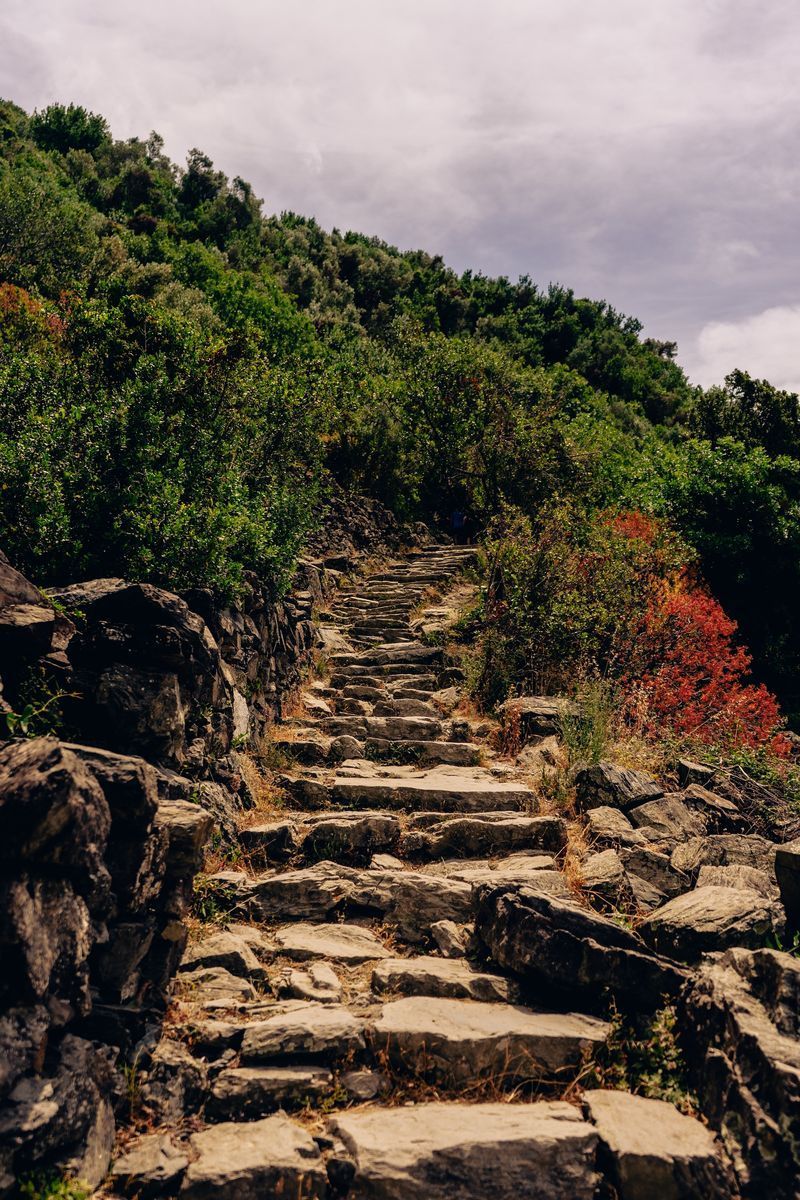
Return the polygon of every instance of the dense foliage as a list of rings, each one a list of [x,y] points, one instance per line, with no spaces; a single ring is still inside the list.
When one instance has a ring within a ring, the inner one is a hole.
[[[327,479],[371,492],[406,516],[444,519],[459,508],[473,534],[489,526],[503,561],[504,616],[487,640],[487,657],[512,647],[519,678],[554,682],[554,668],[622,661],[623,605],[640,606],[644,580],[682,569],[703,577],[752,648],[756,669],[791,705],[800,708],[800,635],[793,615],[800,573],[800,420],[796,398],[737,372],[705,394],[690,386],[675,359],[676,346],[642,338],[638,322],[563,288],[452,271],[435,255],[400,252],[372,237],[323,231],[315,221],[289,213],[267,218],[246,181],[226,178],[199,149],[181,170],[168,160],[159,137],[115,141],[104,119],[77,106],[54,105],[31,117],[7,101],[0,114],[0,546],[43,584],[95,573],[126,573],[180,587],[199,582],[233,593],[249,568],[283,586],[304,537],[321,511]],[[655,539],[630,538],[615,519],[633,511],[657,521]],[[498,697],[512,676],[499,670],[491,687]]]

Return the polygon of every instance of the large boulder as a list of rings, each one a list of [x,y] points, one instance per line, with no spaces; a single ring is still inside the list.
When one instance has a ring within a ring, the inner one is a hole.
[[[789,927],[795,931],[800,930],[800,838],[792,842],[777,847],[775,861],[775,872],[782,902]]]
[[[79,1177],[92,1187],[97,1187],[106,1173],[114,1142],[112,1100],[121,1086],[112,1066],[113,1054],[106,1048],[98,1047],[83,1039],[69,1035],[64,1037],[42,1065],[41,1071],[20,1078],[5,1100],[0,1118],[0,1156],[5,1149],[11,1151],[17,1176],[47,1165],[57,1158],[71,1177]]]
[[[686,978],[681,968],[656,956],[636,934],[613,921],[563,899],[542,894],[529,886],[485,888],[478,899],[475,934],[496,964],[511,971],[535,989],[535,994],[550,993],[568,1004],[579,1003],[583,1006],[602,1007],[612,998],[622,1007],[656,1008],[664,995],[675,996]]]
[[[31,671],[40,665],[40,660],[50,653],[57,624],[62,624],[50,602],[23,575],[12,566],[6,556],[0,551],[0,674],[6,690],[6,699],[19,705],[21,699],[19,689]]]
[[[223,663],[218,646],[203,620],[178,596],[154,586],[110,578],[73,585],[50,593],[69,614],[79,615],[79,627],[69,643],[68,654],[74,673],[74,690],[78,695],[65,708],[68,720],[80,733],[81,740],[119,751],[138,753],[157,761],[175,765],[186,760],[190,745],[197,739],[219,751],[228,749],[232,741],[234,700],[232,676]]]
[[[699,968],[680,1002],[680,1024],[687,1062],[692,1070],[704,1115],[719,1134],[733,1161],[741,1193],[748,1197],[772,1196],[794,1200],[800,1175],[800,1035],[800,961],[785,953],[767,949],[753,950],[735,948],[709,958]]]
[[[102,789],[96,778],[69,748],[51,737],[11,743],[0,749],[0,875],[11,876],[26,870],[46,873],[48,879],[60,878],[70,882],[95,910],[107,908],[111,881],[104,856],[111,825],[110,810]]]
[[[0,1123],[0,1162],[17,1172],[39,1164],[98,1183],[105,1173],[114,1136],[113,1107],[121,1087],[107,1061],[142,1036],[144,1024],[164,1000],[166,985],[176,970],[186,938],[183,916],[202,845],[210,830],[211,819],[197,805],[161,805],[154,771],[144,760],[47,738],[5,744],[0,749],[0,954],[0,1093],[7,1102]]]
[[[580,711],[578,706],[566,697],[552,696],[525,696],[511,698],[500,705],[499,710],[507,736],[512,736],[522,744],[535,737],[546,737],[560,734],[564,717],[577,717]]]
[[[731,946],[757,947],[763,945],[767,935],[782,928],[782,915],[768,899],[752,889],[710,885],[704,885],[671,900],[645,918],[640,927],[644,939],[660,952],[682,961],[693,962],[704,952],[725,949]]]
[[[588,1090],[583,1097],[584,1107],[600,1138],[600,1160],[619,1200],[652,1200],[656,1197],[672,1200],[693,1200],[700,1195],[707,1200],[724,1200],[734,1194],[728,1167],[723,1161],[713,1134],[700,1121],[678,1112],[672,1104],[620,1091]]]
[[[578,769],[575,775],[576,799],[579,808],[583,810],[606,806],[627,810],[651,800],[657,799],[663,795],[663,790],[653,777],[641,772],[617,766],[606,761]]]
[[[528,1196],[543,1200],[593,1200],[599,1180],[595,1170],[596,1132],[569,1103],[542,1101],[529,1104],[480,1103],[476,1104],[426,1103],[394,1108],[369,1108],[342,1113],[331,1119],[331,1127],[356,1169],[352,1195],[368,1200],[486,1200],[520,1200]]]

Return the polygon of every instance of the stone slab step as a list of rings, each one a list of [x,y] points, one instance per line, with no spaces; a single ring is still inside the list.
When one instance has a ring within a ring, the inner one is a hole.
[[[606,1040],[612,1027],[598,1018],[576,1013],[539,1013],[520,1006],[455,999],[414,996],[386,1003],[379,1018],[369,1026],[368,1038],[375,1052],[385,1052],[394,1067],[451,1082],[465,1083],[489,1077],[499,1085],[515,1081],[566,1082]]]
[[[261,1062],[285,1063],[287,1059],[311,1060],[328,1062],[338,1060],[365,1048],[364,1023],[343,1006],[311,1003],[301,1003],[264,1020],[251,1023],[246,1027],[241,1046],[241,1060],[245,1065]]]
[[[294,921],[326,922],[346,914],[375,917],[396,927],[397,934],[407,942],[418,944],[430,937],[432,926],[441,921],[453,921],[461,925],[473,919],[476,901],[476,888],[471,882],[421,872],[392,869],[358,870],[323,861],[312,867],[267,873],[248,883],[241,900],[243,910],[259,920],[285,922]]]
[[[372,973],[371,986],[376,993],[397,993],[403,996],[422,996],[467,999],[484,1002],[512,1003],[518,999],[518,990],[514,982],[500,976],[478,970],[462,959],[439,958],[428,955],[408,958],[389,958],[379,963]]]
[[[445,812],[473,812],[497,810],[522,810],[534,806],[535,798],[532,792],[522,784],[496,781],[489,778],[461,778],[443,773],[432,772],[427,775],[416,777],[377,778],[373,777],[353,778],[336,774],[331,791],[331,799],[334,804],[354,807],[420,810],[435,810]]]
[[[194,1134],[190,1137],[191,1157],[180,1194],[183,1200],[261,1200],[268,1196],[301,1197],[305,1200],[322,1200],[327,1194],[327,1173],[318,1147],[307,1130],[280,1113],[251,1123],[223,1123]]]
[[[391,643],[360,654],[337,653],[331,656],[331,664],[332,668],[366,666],[370,667],[387,666],[440,662],[442,658],[441,649],[434,647],[427,647],[416,641],[404,641],[396,643]]]
[[[361,1200],[490,1200],[593,1200],[599,1179],[595,1171],[596,1133],[574,1106],[561,1102],[538,1102],[529,1104],[484,1103],[471,1105],[441,1102],[394,1108],[370,1107],[339,1114],[330,1121],[330,1131],[340,1139],[356,1166],[352,1195]]]
[[[240,1067],[224,1069],[215,1079],[205,1110],[206,1117],[211,1121],[226,1121],[231,1120],[248,1121],[262,1117],[279,1109],[321,1099],[332,1087],[332,1077],[330,1071],[322,1067]]]
[[[273,935],[278,953],[297,961],[305,961],[311,959],[326,959],[353,964],[391,957],[391,953],[370,930],[357,925],[336,923],[312,924],[299,922],[277,928]]]
[[[443,730],[442,720],[436,718],[413,716],[392,716],[376,717],[355,715],[347,716],[325,717],[320,725],[329,736],[349,735],[359,739],[372,738],[394,741],[413,741],[440,740]]]
[[[423,821],[411,818],[409,830],[401,841],[400,853],[405,857],[434,858],[470,858],[501,855],[531,849],[554,853],[563,850],[566,845],[566,822],[561,818],[553,816],[527,816],[506,813],[498,814],[498,819],[491,819],[494,814],[484,814],[461,817],[453,817],[431,821],[431,814],[421,814]]]
[[[481,746],[467,742],[451,742],[438,739],[422,741],[411,738],[401,741],[370,737],[365,740],[365,756],[369,759],[380,762],[413,762],[421,766],[445,765],[466,767],[479,766],[482,756]]]

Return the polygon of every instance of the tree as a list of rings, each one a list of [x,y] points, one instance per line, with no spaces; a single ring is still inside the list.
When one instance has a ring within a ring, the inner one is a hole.
[[[103,117],[92,113],[78,105],[52,104],[40,112],[35,112],[30,121],[30,133],[35,143],[44,150],[54,150],[64,154],[71,149],[85,150],[92,153],[105,143],[110,142],[111,135],[108,125]]]

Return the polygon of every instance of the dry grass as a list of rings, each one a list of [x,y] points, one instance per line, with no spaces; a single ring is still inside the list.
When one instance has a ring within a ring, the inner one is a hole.
[[[653,743],[636,736],[622,734],[613,738],[607,749],[607,757],[618,766],[641,771],[660,777],[667,773],[670,748],[666,743]]]
[[[590,844],[586,828],[580,821],[572,820],[567,824],[567,845],[562,867],[562,871],[567,885],[577,900],[584,902],[586,898],[583,888],[583,862],[590,850]]]

